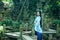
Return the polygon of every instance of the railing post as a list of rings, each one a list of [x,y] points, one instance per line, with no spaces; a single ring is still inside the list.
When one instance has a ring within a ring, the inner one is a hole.
[[[56,33],[57,31],[56,36],[57,34],[57,39],[60,39],[59,36],[60,38],[60,25],[58,23],[57,25],[57,29]]]
[[[19,28],[20,35],[18,39],[19,40],[23,40],[22,35],[22,30],[23,32],[22,28],[23,28],[21,24]]]

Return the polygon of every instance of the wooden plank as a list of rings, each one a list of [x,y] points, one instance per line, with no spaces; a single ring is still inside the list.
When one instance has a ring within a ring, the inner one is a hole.
[[[13,38],[18,38],[20,34],[17,32],[15,33],[5,33],[5,35],[6,35]],[[19,35],[18,36],[18,34],[19,34]]]
[[[47,31],[42,31],[43,34],[52,34],[56,33],[56,30],[50,29]]]
[[[10,36],[8,37],[17,38],[18,40],[19,36],[19,32],[14,32],[16,33],[6,33],[6,35]],[[22,35],[23,38],[27,40],[34,40],[30,37],[25,35]]]
[[[5,33],[6,36],[7,34],[7,36],[16,38],[19,37],[20,33],[21,32],[14,32],[12,33]],[[22,34],[27,34],[31,33],[31,31],[27,31]]]
[[[21,35],[23,36],[24,39],[25,37],[25,40],[34,40],[29,36],[25,35]]]
[[[4,33],[7,35],[11,36],[15,36],[16,37],[17,35],[17,38],[20,34],[20,32],[15,32],[11,33]],[[42,31],[43,34],[52,34],[56,33],[55,29],[53,32],[50,28],[49,30],[51,31]],[[23,34],[28,34],[32,32],[30,31],[27,31],[23,32]]]

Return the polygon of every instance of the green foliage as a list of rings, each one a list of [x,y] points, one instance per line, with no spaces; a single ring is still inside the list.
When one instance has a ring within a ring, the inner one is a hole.
[[[12,24],[13,22],[13,27],[19,27],[20,23],[18,22],[13,21]]]
[[[0,21],[0,26],[4,23]]]
[[[60,20],[53,20],[53,23],[58,24],[60,24]]]
[[[59,12],[60,8],[59,2],[60,2],[59,0],[50,0],[50,2],[44,6],[44,12],[46,12],[46,16],[47,15],[51,18],[56,19],[60,19],[60,16],[59,18],[60,14],[60,10]]]
[[[4,7],[3,8],[4,4],[1,0],[0,2],[0,14],[1,12],[2,11]]]
[[[0,33],[4,32],[3,31],[3,26],[0,26]]]
[[[57,4],[60,5],[60,1],[57,1]]]
[[[6,26],[12,26],[12,20],[6,19],[2,21],[2,24],[6,24]]]

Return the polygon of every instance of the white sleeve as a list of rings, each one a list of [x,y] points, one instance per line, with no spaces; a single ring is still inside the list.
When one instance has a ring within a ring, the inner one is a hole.
[[[40,22],[41,18],[39,16],[36,21],[37,21],[36,24],[36,25],[40,25]]]

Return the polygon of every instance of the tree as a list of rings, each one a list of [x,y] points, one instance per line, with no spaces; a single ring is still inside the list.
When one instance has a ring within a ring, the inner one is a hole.
[[[58,5],[57,2],[59,0],[50,0],[49,4],[48,2],[48,6],[49,6],[47,10],[48,14],[48,16],[53,18],[56,19],[60,19],[59,15],[60,17],[60,13],[59,10],[60,10]]]

